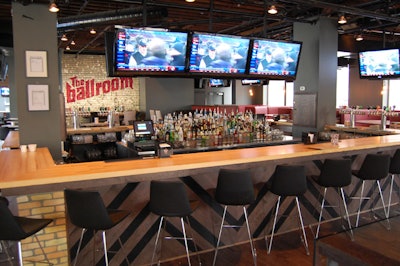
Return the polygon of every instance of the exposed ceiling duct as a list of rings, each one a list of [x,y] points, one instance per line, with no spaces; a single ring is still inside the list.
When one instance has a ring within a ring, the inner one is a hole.
[[[135,8],[130,9],[126,9],[114,11],[108,11],[67,17],[58,19],[57,29],[67,31],[65,30],[86,27],[92,26],[96,24],[111,24],[117,21],[121,21],[143,17],[143,9]],[[165,8],[159,9],[147,9],[146,12],[147,16],[151,16],[158,17],[156,16],[165,17],[168,15],[168,11]]]

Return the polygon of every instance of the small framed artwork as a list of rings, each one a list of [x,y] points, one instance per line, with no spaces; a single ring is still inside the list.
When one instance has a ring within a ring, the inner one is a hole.
[[[48,85],[28,85],[28,110],[31,111],[48,111],[49,109],[49,90]]]
[[[25,52],[26,56],[26,76],[29,77],[47,77],[48,73],[47,72],[47,52],[45,51],[27,51]]]

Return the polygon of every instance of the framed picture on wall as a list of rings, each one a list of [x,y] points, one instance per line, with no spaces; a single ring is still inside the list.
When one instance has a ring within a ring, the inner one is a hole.
[[[48,85],[28,85],[28,110],[31,111],[48,111],[49,109],[49,90]]]
[[[47,72],[47,52],[45,51],[27,51],[25,52],[26,56],[26,76],[29,77],[47,77],[48,73]]]

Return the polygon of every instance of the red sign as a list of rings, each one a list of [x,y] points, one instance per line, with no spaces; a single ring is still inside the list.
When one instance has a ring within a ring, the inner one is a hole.
[[[93,79],[88,80],[80,79],[76,77],[72,77],[69,82],[65,82],[66,88],[66,97],[67,103],[70,103],[78,101],[83,100],[96,96],[109,93],[113,91],[117,91],[127,89],[133,89],[133,78],[127,77],[115,78],[97,82]]]

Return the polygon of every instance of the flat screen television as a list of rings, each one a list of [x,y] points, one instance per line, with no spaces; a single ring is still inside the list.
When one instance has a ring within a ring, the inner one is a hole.
[[[222,79],[218,79],[210,78],[208,81],[208,86],[211,87],[229,87],[230,85],[230,80]]]
[[[10,95],[10,91],[8,87],[1,87],[1,96],[4,97],[9,97]]]
[[[186,52],[188,33],[184,32],[176,32],[163,29],[152,29],[131,28],[127,29],[117,29],[115,40],[114,59],[115,75],[149,75],[154,74],[159,75],[163,73],[173,74],[174,73],[183,73],[186,69]]]
[[[260,76],[279,79],[294,80],[296,77],[302,46],[302,42],[294,42],[263,39],[254,39],[252,43],[251,54],[249,62],[249,70],[248,72],[250,76]]]
[[[242,79],[241,81],[242,85],[258,85],[263,83],[262,80],[258,79]]]
[[[222,35],[218,34],[202,33],[194,32],[191,36],[191,44],[189,50],[189,73],[201,74],[203,76],[225,76],[243,75],[245,74],[248,55],[249,51],[250,39],[238,36]]]
[[[399,55],[400,57],[399,49],[383,49],[381,50],[363,51],[358,53],[359,69],[360,78],[365,79],[385,79],[396,78],[400,77],[400,62]]]

